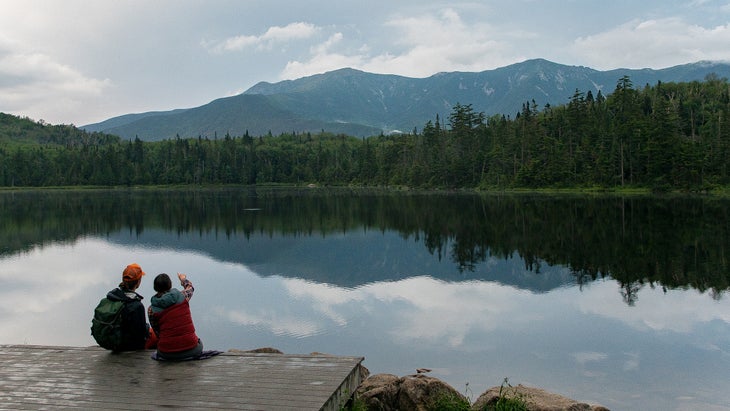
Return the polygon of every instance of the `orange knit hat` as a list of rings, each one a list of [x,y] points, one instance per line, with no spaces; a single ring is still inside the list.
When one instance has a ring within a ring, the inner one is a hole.
[[[134,263],[127,266],[123,272],[123,281],[136,281],[140,279],[145,274],[139,265]]]

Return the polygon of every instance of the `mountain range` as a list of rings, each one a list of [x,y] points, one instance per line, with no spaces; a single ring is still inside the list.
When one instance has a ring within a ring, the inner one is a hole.
[[[730,63],[704,61],[661,69],[620,69],[601,71],[581,66],[564,65],[541,59],[534,59],[496,69],[479,72],[457,72],[439,73],[426,78],[413,78],[395,75],[377,74],[346,68],[293,80],[274,83],[260,82],[239,95],[217,99],[200,107],[124,115],[80,127],[86,130],[114,134],[126,139],[138,138],[144,141],[155,141],[177,137],[222,137],[226,134],[240,136],[247,132],[252,136],[293,132],[331,132],[363,137],[386,133],[409,132],[423,127],[428,120],[446,119],[455,104],[471,104],[475,111],[491,115],[513,116],[521,110],[523,104],[534,100],[538,106],[566,104],[576,91],[609,94],[613,91],[619,79],[627,75],[636,88],[663,82],[703,81],[710,74],[730,79]]]

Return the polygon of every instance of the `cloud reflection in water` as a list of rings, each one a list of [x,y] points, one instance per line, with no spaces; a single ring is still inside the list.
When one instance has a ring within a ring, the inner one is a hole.
[[[85,238],[72,243],[48,245],[0,260],[0,344],[93,345],[89,330],[92,309],[103,295],[118,284],[123,267],[132,262],[140,263],[147,274],[140,291],[148,305],[154,276],[160,272],[187,272],[197,288],[191,303],[196,326],[207,347],[214,349],[274,347],[290,353],[324,352],[366,356],[365,365],[375,372],[410,373],[417,367],[434,368],[433,374],[460,389],[466,381],[476,390],[498,384],[506,376],[515,382],[540,385],[577,398],[587,391],[606,404],[623,395],[639,395],[652,388],[660,393],[670,389],[690,394],[708,386],[713,392],[730,391],[726,368],[730,363],[730,299],[717,300],[693,290],[664,291],[645,287],[634,307],[622,303],[619,286],[611,280],[599,280],[580,288],[563,287],[542,294],[485,281],[447,282],[425,276],[369,283],[351,289],[276,275],[263,277],[245,265],[221,262],[203,254],[160,248],[126,247],[97,238]],[[657,398],[647,397],[648,403],[656,404]]]

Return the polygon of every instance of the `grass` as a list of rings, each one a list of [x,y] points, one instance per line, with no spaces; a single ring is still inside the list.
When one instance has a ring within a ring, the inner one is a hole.
[[[489,404],[480,409],[480,411],[526,411],[528,410],[526,401],[522,394],[517,393],[509,383],[508,378],[505,378],[500,387],[498,399],[495,403]],[[434,401],[426,405],[427,411],[472,411],[472,406],[471,399],[469,395],[470,391],[467,382],[466,392],[463,396],[453,392],[445,391],[440,395],[436,397]],[[352,396],[350,400],[340,406],[340,411],[367,411],[367,406],[364,401],[356,396]]]
[[[450,392],[445,392],[445,393],[437,397],[434,402],[430,404],[427,408],[430,411],[471,411],[471,405],[468,399]]]
[[[367,406],[364,401],[360,398],[356,396],[352,396],[348,401],[340,406],[340,411],[366,411],[368,410]]]
[[[492,404],[487,405],[480,411],[528,411],[527,405],[524,396],[515,392],[506,377],[500,387],[498,400]],[[472,410],[471,399],[467,396],[461,396],[446,391],[431,404],[426,408],[430,411],[468,411]],[[467,383],[467,395],[469,390]]]
[[[488,405],[482,411],[526,411],[528,410],[526,402],[522,395],[518,394],[512,390],[512,394],[508,392],[513,388],[509,383],[506,377],[500,387],[499,397],[496,403]]]

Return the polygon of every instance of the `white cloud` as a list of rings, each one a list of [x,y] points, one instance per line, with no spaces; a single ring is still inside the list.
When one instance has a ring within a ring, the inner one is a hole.
[[[727,310],[727,303],[720,304],[708,295],[692,290],[669,290],[665,293],[660,289],[654,289],[647,287],[642,288],[637,302],[634,306],[613,304],[619,293],[616,283],[609,281],[592,283],[590,288],[584,289],[576,301],[577,307],[583,312],[595,314],[620,321],[628,326],[640,331],[668,331],[680,333],[690,333],[698,322],[708,323],[714,321],[719,321],[730,324],[730,314]],[[681,310],[677,307],[686,307]]]
[[[361,312],[367,312],[369,318],[383,317],[383,332],[391,335],[393,339],[407,345],[416,341],[420,344],[447,345],[453,347],[462,346],[470,333],[488,331],[498,326],[499,320],[525,302],[531,293],[491,283],[481,282],[447,283],[428,277],[414,277],[403,280],[370,284],[350,290],[288,278],[283,281],[290,301],[300,302],[312,309],[315,314],[312,318],[319,318],[343,327]],[[511,325],[525,325],[541,319],[541,314],[526,314],[517,318],[512,316]],[[262,324],[267,322],[246,318],[247,324]],[[310,332],[327,326],[310,326]],[[352,307],[359,307],[354,312]]]
[[[638,352],[629,352],[624,354],[626,358],[623,364],[623,371],[635,371],[639,369],[641,356]]]
[[[315,34],[319,29],[315,26],[313,24],[301,22],[295,22],[297,23],[292,23],[284,27],[274,26],[269,28],[261,38],[267,41],[286,41],[294,39],[301,39],[308,38]]]
[[[100,96],[105,89],[111,86],[111,81],[107,79],[98,79],[87,76],[73,67],[56,60],[52,57],[41,52],[26,51],[22,45],[7,39],[0,38],[0,85],[0,106],[5,111],[10,113],[45,112],[60,112],[67,114],[77,111],[87,99]]]
[[[730,8],[728,1],[695,0],[671,5],[657,0],[637,3],[628,15],[625,8],[609,2],[593,6],[577,2],[555,7],[552,2],[474,2],[417,1],[348,3],[328,1],[318,2],[316,7],[295,2],[258,2],[140,1],[114,2],[5,0],[0,20],[0,110],[48,121],[83,124],[126,113],[187,107],[205,103],[233,91],[241,91],[260,81],[291,79],[346,67],[373,72],[423,77],[444,71],[483,71],[539,57],[565,64],[580,64],[600,69],[649,67],[658,68],[701,60],[730,60],[728,15]]]
[[[286,336],[291,336],[300,338],[313,336],[322,332],[323,328],[317,323],[298,316],[282,315],[276,312],[262,312],[253,313],[241,311],[227,311],[220,306],[215,309],[217,315],[227,318],[230,321],[239,325],[256,327],[270,331],[275,335]]]
[[[34,248],[24,253],[0,259],[0,280],[5,286],[0,292],[0,342],[5,343],[20,343],[87,346],[92,342],[88,328],[93,308],[109,289],[113,288],[121,278],[121,271],[125,265],[120,262],[116,247],[95,239],[79,241]]]
[[[280,75],[280,79],[293,79],[346,67],[359,68],[363,65],[364,56],[357,54],[349,55],[332,51],[343,39],[343,34],[338,32],[333,34],[324,42],[311,47],[309,60],[303,62],[294,60],[288,62]]]
[[[650,62],[654,68],[667,67],[702,60],[716,60],[725,61],[730,60],[730,50],[727,46],[730,42],[730,25],[724,25],[708,28],[685,22],[682,18],[673,17],[656,20],[633,20],[608,31],[576,39],[573,45],[573,50],[587,65],[599,69],[607,69],[620,67],[637,68]]]
[[[398,50],[384,50],[374,56],[369,54],[370,48],[366,45],[350,51],[337,51],[337,46],[343,42],[344,35],[339,32],[332,35],[326,42],[312,47],[306,61],[290,60],[281,75],[281,79],[291,79],[345,67],[351,67],[371,72],[396,74],[414,77],[425,77],[441,71],[480,71],[509,64],[525,58],[514,53],[502,37],[531,37],[531,33],[519,32],[501,32],[484,23],[469,24],[462,19],[458,12],[452,9],[447,9],[439,12],[412,17],[392,18],[384,23],[384,28],[392,32],[390,45]]]
[[[283,26],[274,26],[270,27],[262,34],[258,36],[250,35],[243,35],[231,37],[219,42],[213,43],[204,42],[203,45],[213,52],[219,53],[240,51],[250,47],[254,47],[260,50],[266,50],[270,49],[276,44],[285,43],[292,40],[298,40],[310,38],[318,32],[320,28],[310,23],[300,22],[296,22]]]
[[[606,360],[609,356],[605,353],[599,352],[586,351],[584,352],[577,352],[572,354],[575,361],[582,366],[590,362],[598,362]]]

